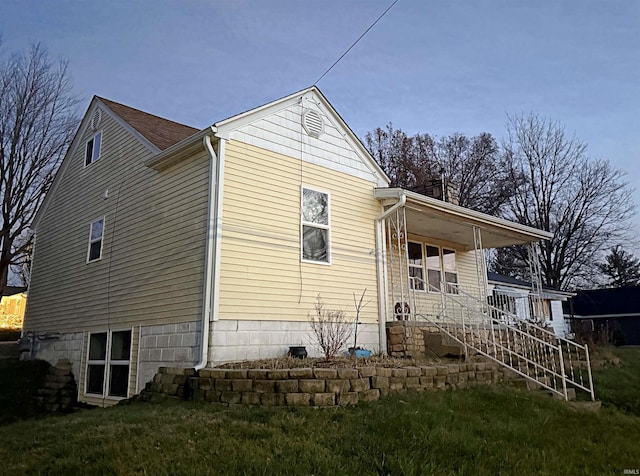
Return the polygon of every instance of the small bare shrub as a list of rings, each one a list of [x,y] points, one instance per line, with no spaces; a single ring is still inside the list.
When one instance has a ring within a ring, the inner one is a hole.
[[[347,318],[344,310],[331,310],[325,309],[324,304],[319,294],[314,305],[314,313],[308,313],[308,317],[317,345],[322,351],[327,360],[332,360],[345,345],[351,336],[352,330],[352,324]]]

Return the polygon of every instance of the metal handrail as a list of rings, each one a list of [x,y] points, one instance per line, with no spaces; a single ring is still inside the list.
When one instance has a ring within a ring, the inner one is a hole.
[[[440,282],[440,287],[433,286],[419,277],[409,277],[410,289],[411,314],[415,318],[419,317],[430,322],[465,347],[465,354],[468,347],[508,368],[512,371],[563,397],[568,400],[567,383],[590,394],[591,398],[595,400],[588,347],[559,336],[533,322],[482,301],[464,290],[455,283]],[[420,288],[440,294],[440,308],[433,313],[446,319],[441,322],[430,318],[428,314],[418,313],[417,300],[415,296],[416,283],[420,283]],[[585,384],[580,371],[580,382],[575,376],[572,357],[577,361],[585,361],[588,380]],[[446,321],[458,324],[462,327],[462,340],[452,332]],[[490,337],[483,337],[478,324],[482,324],[485,330],[490,332]],[[507,346],[502,341],[502,331],[507,333]],[[561,390],[557,388],[556,379],[560,380]],[[565,363],[565,356],[569,358],[567,370]],[[556,387],[547,383],[547,379],[551,380]],[[472,336],[469,343],[467,332]],[[520,366],[524,366],[528,371],[523,371]],[[585,359],[580,358],[581,350]],[[515,346],[520,346],[520,351],[516,350]]]

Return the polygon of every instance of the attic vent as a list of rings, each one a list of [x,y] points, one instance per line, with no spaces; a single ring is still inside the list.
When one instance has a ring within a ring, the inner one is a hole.
[[[304,111],[302,119],[304,128],[309,136],[317,138],[323,133],[324,129],[324,123],[322,117],[316,110],[308,109]]]
[[[96,109],[91,119],[90,126],[92,130],[96,130],[99,127],[101,119],[101,111],[100,109]]]

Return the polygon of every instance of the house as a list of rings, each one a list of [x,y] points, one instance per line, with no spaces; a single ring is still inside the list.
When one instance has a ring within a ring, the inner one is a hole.
[[[585,339],[596,342],[611,343],[618,345],[640,345],[640,286],[626,286],[626,287],[585,290],[580,291],[564,305],[565,317],[571,320],[572,327],[575,333]]]
[[[387,351],[386,327],[398,320],[440,320],[461,296],[474,296],[486,304],[485,249],[548,239],[551,234],[410,191],[388,187],[389,179],[317,87],[312,87],[197,130],[100,97],[93,98],[49,192],[34,221],[35,245],[30,292],[23,335],[31,347],[25,356],[55,362],[63,357],[71,361],[82,401],[106,405],[139,392],[160,366],[203,367],[222,362],[285,355],[289,346],[308,345],[313,353],[308,315],[319,295],[328,309],[341,309],[353,317],[353,294],[360,295],[365,289],[372,302],[361,311],[357,343],[378,353]]]
[[[532,283],[492,272],[487,272],[488,277],[490,304],[513,313],[524,319],[531,319],[535,314],[535,306],[540,305],[541,311],[538,315],[542,318],[541,323],[544,327],[552,328],[555,334],[564,338],[570,334],[570,328],[564,317],[562,306],[574,293],[560,291],[555,289],[543,287],[540,299],[535,291]]]
[[[24,317],[27,294],[26,295],[27,287],[6,286],[3,291],[0,301],[0,328],[21,329]]]

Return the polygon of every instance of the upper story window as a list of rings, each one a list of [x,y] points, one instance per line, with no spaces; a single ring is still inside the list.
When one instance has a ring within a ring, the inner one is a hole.
[[[104,227],[104,218],[93,221],[90,225],[90,232],[87,256],[87,262],[97,261],[101,259],[102,245],[103,241]]]
[[[85,155],[85,167],[96,161],[100,158],[101,144],[101,132],[97,132],[86,144]]]
[[[301,247],[302,261],[330,264],[330,231],[329,194],[306,188],[302,188],[301,211]]]

